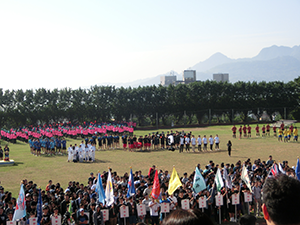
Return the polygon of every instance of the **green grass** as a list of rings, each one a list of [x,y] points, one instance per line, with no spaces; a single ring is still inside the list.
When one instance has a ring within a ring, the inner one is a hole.
[[[5,187],[5,191],[11,191],[15,197],[17,197],[20,181],[24,179],[32,180],[36,184],[44,189],[50,178],[55,183],[59,183],[65,188],[69,181],[78,181],[86,184],[90,172],[107,171],[110,167],[120,175],[130,171],[130,165],[134,171],[141,170],[144,175],[148,173],[148,170],[154,163],[159,169],[172,171],[174,164],[177,171],[181,176],[185,172],[190,173],[194,170],[196,165],[200,162],[202,169],[207,164],[209,160],[213,160],[216,164],[225,163],[235,163],[239,160],[243,161],[249,158],[253,161],[255,159],[267,160],[270,154],[277,161],[288,160],[290,166],[296,165],[297,156],[300,155],[299,151],[300,147],[299,143],[285,143],[279,142],[273,136],[265,138],[256,138],[254,129],[252,129],[252,139],[232,139],[231,126],[214,126],[204,128],[182,128],[177,130],[191,131],[196,135],[213,135],[218,134],[221,142],[220,147],[221,151],[216,152],[196,153],[187,153],[179,154],[177,149],[175,152],[163,150],[148,152],[126,152],[120,149],[116,150],[96,151],[96,162],[92,163],[67,163],[67,156],[45,157],[47,156],[37,157],[30,154],[29,146],[25,143],[9,144],[10,150],[10,158],[15,160],[15,166],[5,167],[0,167],[0,177],[1,185]],[[227,143],[230,139],[233,145],[231,158],[227,154]],[[152,133],[152,131],[137,131],[134,133],[138,136]],[[67,139],[67,144],[79,144],[81,140]],[[1,141],[1,146],[4,146],[7,142]],[[168,130],[158,130],[165,132]],[[299,123],[295,126],[299,127]]]

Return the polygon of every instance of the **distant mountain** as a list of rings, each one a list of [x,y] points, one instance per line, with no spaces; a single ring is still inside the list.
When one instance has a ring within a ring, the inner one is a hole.
[[[195,70],[198,72],[203,72],[208,70],[216,66],[218,66],[227,63],[229,63],[235,61],[231,59],[221,53],[216,53],[210,57],[206,60],[202,62],[200,62],[195,65],[190,69]]]
[[[268,60],[254,60],[243,62],[238,62],[220,65],[213,68],[206,72],[205,75],[210,74],[211,78],[213,73],[224,72],[229,73],[229,78],[232,83],[239,81],[268,81],[266,82],[273,81],[283,81],[285,82],[293,80],[299,76],[300,76],[300,61],[295,58],[291,56],[283,56]]]
[[[190,68],[197,71],[197,80],[205,81],[206,80],[212,80],[213,73],[229,73],[229,81],[232,83],[239,81],[267,81],[265,82],[274,81],[281,81],[288,82],[300,76],[300,46],[289,47],[272,45],[273,46],[262,49],[257,56],[251,58],[231,59],[219,52],[214,54],[206,60],[198,63]],[[168,73],[155,76],[155,77],[137,80],[133,82],[112,84],[113,83],[98,84],[101,85],[113,85],[117,87],[123,86],[126,87],[134,87],[152,85],[160,85],[160,76],[170,75],[169,71]],[[170,72],[174,75],[176,75],[178,80],[182,80],[182,75],[174,71]]]

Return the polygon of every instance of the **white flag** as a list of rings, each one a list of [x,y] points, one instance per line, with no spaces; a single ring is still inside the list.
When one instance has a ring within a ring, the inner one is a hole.
[[[108,174],[107,183],[105,193],[106,199],[105,197],[106,205],[108,206],[112,205],[114,202],[114,197],[113,188],[111,174],[110,170],[109,169]]]
[[[248,175],[248,171],[245,166],[246,165],[243,165],[242,174],[241,173],[241,178],[245,183],[248,188],[249,188],[250,192],[252,192],[252,190],[249,177]]]
[[[215,182],[217,187],[217,191],[220,192],[222,187],[224,186],[224,184],[221,174],[219,167],[215,176]]]

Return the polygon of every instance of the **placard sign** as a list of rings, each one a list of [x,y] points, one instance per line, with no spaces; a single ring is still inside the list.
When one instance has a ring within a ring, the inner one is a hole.
[[[222,206],[223,204],[223,196],[218,193],[218,196],[217,194],[215,198],[216,204],[216,206]]]
[[[138,216],[142,216],[146,215],[146,208],[145,204],[137,204],[137,210]]]
[[[101,211],[103,215],[103,219],[104,221],[108,221],[109,219],[109,210],[108,209],[105,209],[101,210]]]
[[[16,221],[6,221],[6,225],[16,225]]]
[[[29,225],[37,225],[37,217],[32,217],[34,218],[29,218]]]
[[[129,210],[128,206],[122,206],[120,209],[120,217],[123,218],[129,217]]]
[[[51,223],[52,221],[52,225],[61,225],[61,216],[60,215],[58,216],[52,216]]]
[[[233,194],[232,197],[232,205],[238,205],[240,202],[239,194],[237,193],[238,194]]]
[[[199,200],[199,208],[206,208],[207,207],[206,196],[202,196],[204,197],[200,197]]]
[[[169,213],[170,211],[170,203],[161,203],[161,212],[164,213]]]
[[[247,202],[252,202],[252,194],[248,192],[244,192],[244,201]]]
[[[187,210],[191,209],[190,208],[189,201],[188,199],[183,199],[185,200],[181,200],[181,203],[182,209]]]

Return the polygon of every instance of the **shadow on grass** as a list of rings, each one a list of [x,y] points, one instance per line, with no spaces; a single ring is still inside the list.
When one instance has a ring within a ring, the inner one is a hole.
[[[16,166],[24,164],[23,162],[17,162],[15,161],[13,166]]]

